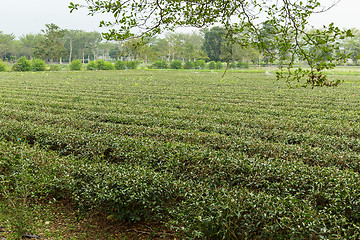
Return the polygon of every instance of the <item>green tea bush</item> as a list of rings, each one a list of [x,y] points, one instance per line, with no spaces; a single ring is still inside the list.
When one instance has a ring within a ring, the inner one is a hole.
[[[227,78],[220,79],[222,72],[185,73],[181,71],[156,71],[156,79],[153,72],[109,72],[97,72],[40,74],[23,74],[31,85],[26,94],[19,94],[19,86],[24,89],[24,78],[14,76],[10,73],[1,73],[0,79],[8,88],[0,88],[1,96],[6,105],[0,115],[0,138],[12,143],[11,147],[0,148],[0,180],[15,188],[15,182],[26,184],[29,199],[65,199],[72,202],[79,213],[93,208],[120,219],[134,221],[149,219],[160,220],[168,226],[186,234],[189,239],[360,239],[360,174],[360,129],[356,88],[359,82],[356,77],[343,75],[345,81],[341,88],[328,90],[306,91],[291,89],[280,91],[285,84],[274,85],[263,72],[237,73],[230,71]],[[19,171],[21,152],[18,137],[22,140],[25,171]],[[14,181],[22,175],[26,181]],[[69,82],[57,81],[69,77]],[[31,91],[41,86],[42,91]],[[54,87],[47,88],[50,80]]]
[[[33,59],[31,62],[32,67],[32,71],[45,71],[46,69],[46,65],[44,60],[40,59]]]
[[[252,192],[245,189],[234,189],[218,188],[211,190],[201,189],[200,186],[198,190],[202,194],[196,194],[192,191],[192,198],[185,199],[174,214],[175,221],[174,225],[183,226],[189,237],[193,239],[301,239],[325,239],[331,236],[327,229],[323,227],[327,220],[325,215],[314,215],[313,209],[306,202],[298,201],[295,197],[281,198],[260,192]]]
[[[214,191],[209,190],[202,193],[200,199],[192,199],[180,209],[178,217],[186,226],[193,227],[190,232],[198,232],[204,234],[196,237],[213,238],[218,235],[225,239],[254,239],[258,238],[275,239],[282,237],[286,239],[295,238],[322,239],[328,239],[333,237],[342,238],[342,233],[338,232],[339,227],[353,238],[357,238],[360,233],[356,226],[352,226],[341,220],[344,217],[358,223],[360,219],[357,213],[360,209],[360,202],[356,196],[360,195],[358,175],[350,171],[342,172],[335,168],[310,167],[301,162],[292,162],[290,167],[288,161],[277,159],[244,159],[236,160],[230,165],[220,165],[217,175],[225,177],[229,173],[229,189],[223,187]],[[216,178],[212,178],[208,184],[212,185],[216,182]],[[306,224],[299,228],[295,226],[301,223]],[[201,186],[205,189],[214,189],[211,187]],[[261,205],[261,208],[254,207]],[[230,230],[227,226],[232,226]],[[194,213],[190,215],[185,213]],[[325,230],[322,226],[326,226]]]
[[[44,156],[48,159],[56,160],[54,154],[51,159],[48,154],[38,149],[29,148],[26,144],[16,144],[2,140],[0,137],[0,197],[0,219],[5,218],[7,219],[6,223],[12,231],[6,236],[11,239],[22,239],[24,232],[33,232],[35,227],[35,216],[40,207],[30,203],[31,199],[46,195],[45,190],[49,184],[56,175],[64,175],[60,167],[56,170],[56,174],[52,175],[49,170],[48,165],[39,164]],[[52,162],[57,165],[56,161]]]
[[[216,67],[216,62],[214,61],[212,61],[208,63],[208,69],[215,69]]]
[[[152,69],[167,69],[169,67],[168,63],[164,60],[157,60],[159,61],[155,61],[150,67]]]
[[[206,65],[206,64],[205,60],[196,60],[194,63],[194,68],[197,69],[204,69]]]
[[[0,61],[0,72],[3,72],[7,70],[7,66],[1,59]]]
[[[82,70],[83,65],[81,61],[79,59],[75,59],[77,60],[72,61],[69,66],[71,71],[78,71]]]
[[[135,61],[127,61],[126,63],[125,61],[126,68],[129,69],[137,69],[140,63],[141,62]]]
[[[15,71],[23,71],[21,72],[27,71],[31,71],[32,69],[31,63],[26,57],[22,57],[18,59],[16,63],[12,66],[12,70]]]
[[[186,61],[183,67],[185,69],[193,69],[195,64],[193,63],[195,62],[192,62],[188,61],[187,63]]]
[[[170,63],[170,68],[173,69],[182,69],[182,62],[178,60],[176,61],[174,61]]]
[[[70,187],[74,201],[80,208],[85,211],[94,208],[98,208],[104,210],[115,217],[119,219],[130,221],[138,221],[150,219],[154,219],[159,220],[169,215],[167,207],[171,205],[184,194],[180,181],[172,180],[171,175],[158,173],[148,168],[140,166],[111,165],[104,163],[99,165],[84,164],[74,169],[71,175],[73,180]]]
[[[126,68],[125,62],[120,60],[116,61],[114,65],[115,65],[115,69],[118,70],[125,70]]]
[[[92,71],[93,70],[97,70],[97,65],[95,61],[90,61],[86,66],[86,70]]]

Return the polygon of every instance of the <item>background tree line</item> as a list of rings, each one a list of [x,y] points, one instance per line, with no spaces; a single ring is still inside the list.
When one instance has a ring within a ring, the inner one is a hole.
[[[184,63],[198,60],[211,61],[226,61],[230,58],[225,47],[225,38],[221,34],[223,29],[219,27],[215,27],[211,29],[206,29],[200,32],[186,33],[168,33],[163,36],[146,39],[144,43],[140,44],[140,40],[136,39],[119,42],[107,42],[102,40],[100,32],[88,32],[81,30],[60,29],[56,24],[47,24],[41,33],[24,35],[17,38],[15,35],[4,33],[0,31],[0,59],[10,62],[14,62],[21,57],[25,56],[27,59],[40,58],[51,63],[56,62],[60,63],[67,62],[71,62],[76,59],[80,60],[84,63],[99,59],[105,60],[140,61],[146,63],[150,63],[160,60],[170,62],[178,60]],[[252,49],[243,50],[240,46],[233,45],[232,48],[231,61],[239,61],[254,62],[258,60],[260,55],[256,50]]]
[[[60,29],[56,24],[47,24],[41,32],[36,34],[27,34],[16,38],[16,35],[4,33],[0,31],[0,59],[10,62],[14,62],[19,58],[24,56],[29,59],[39,58],[51,63],[55,62],[60,63],[69,63],[78,58],[83,64],[95,60],[100,59],[105,60],[140,61],[148,64],[160,61],[169,63],[180,60],[183,64],[187,62],[195,62],[199,60],[219,62],[238,62],[258,64],[267,64],[271,54],[276,55],[281,55],[280,51],[273,49],[265,55],[260,54],[259,50],[252,48],[243,48],[240,43],[232,44],[225,40],[226,30],[221,27],[214,27],[210,29],[204,29],[199,32],[187,33],[167,33],[163,36],[146,39],[141,45],[139,39],[132,39],[120,42],[113,42],[103,41],[100,33],[96,32],[88,32],[81,30]],[[356,29],[352,29],[355,37],[343,40],[341,50],[350,55],[350,63],[357,65],[360,53],[360,31]],[[262,31],[264,40],[270,42],[273,37],[271,34],[271,26],[265,24]]]

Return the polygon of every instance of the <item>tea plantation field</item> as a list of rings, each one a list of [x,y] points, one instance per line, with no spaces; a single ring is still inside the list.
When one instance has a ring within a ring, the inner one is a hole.
[[[80,216],[93,208],[124,221],[157,221],[189,238],[220,239],[360,239],[360,74],[329,76],[345,80],[339,88],[289,89],[281,83],[273,83],[274,77],[264,73],[228,72],[222,78],[223,72],[167,71],[139,71],[58,72],[28,73],[0,73],[0,162],[1,198],[13,202],[23,199],[31,202],[41,199],[68,199],[75,205]]]

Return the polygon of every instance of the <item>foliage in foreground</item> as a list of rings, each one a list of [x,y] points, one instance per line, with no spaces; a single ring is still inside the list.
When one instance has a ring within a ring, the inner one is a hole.
[[[226,239],[335,239],[359,239],[360,183],[359,128],[357,108],[359,96],[354,97],[359,86],[358,79],[344,76],[345,82],[342,88],[320,92],[289,89],[272,85],[264,74],[242,74],[229,72],[226,78],[221,78],[221,73],[172,71],[144,72],[134,71],[110,72],[61,72],[48,74],[25,74],[29,87],[24,89],[21,76],[7,75],[0,82],[0,97],[4,104],[0,118],[0,156],[1,194],[16,199],[33,199],[45,198],[69,199],[77,206],[79,217],[91,209],[102,210],[111,216],[128,221],[150,220],[162,222],[175,230],[186,233],[189,238]],[[19,187],[27,191],[18,191]]]

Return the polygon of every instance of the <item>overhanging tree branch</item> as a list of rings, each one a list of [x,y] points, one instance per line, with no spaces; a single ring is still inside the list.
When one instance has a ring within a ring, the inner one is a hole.
[[[328,82],[313,81],[314,74],[321,75],[322,70],[331,68],[346,58],[346,54],[339,53],[338,44],[342,38],[352,36],[351,31],[343,31],[331,25],[321,30],[316,30],[314,34],[308,31],[311,27],[308,23],[309,17],[314,14],[324,12],[336,5],[339,1],[329,6],[321,6],[318,0],[230,0],[101,0],[87,0],[87,5],[81,6],[72,2],[69,7],[72,11],[82,7],[88,9],[90,16],[99,13],[111,13],[114,17],[114,21],[101,21],[101,26],[113,28],[108,32],[103,34],[104,38],[108,40],[123,40],[131,38],[148,38],[167,30],[171,31],[178,27],[190,26],[199,28],[217,24],[221,24],[227,31],[226,36],[231,43],[237,43],[244,47],[255,47],[269,57],[269,62],[280,61],[283,66],[287,65],[288,74],[285,78],[288,83],[305,81],[304,86],[310,84],[314,86],[334,86]],[[292,71],[295,61],[306,61],[310,67],[309,71]],[[283,78],[283,74],[278,74],[279,78]]]

